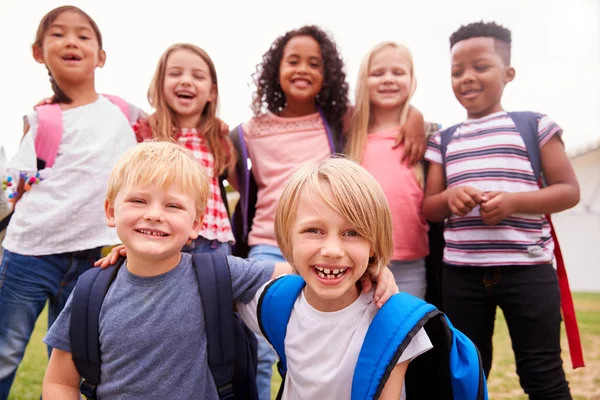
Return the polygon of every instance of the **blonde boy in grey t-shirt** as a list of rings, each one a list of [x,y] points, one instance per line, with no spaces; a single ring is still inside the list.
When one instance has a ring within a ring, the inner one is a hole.
[[[97,391],[97,399],[188,399],[201,397],[208,400],[219,399],[207,362],[207,342],[202,303],[190,255],[180,253],[183,246],[189,239],[196,239],[210,189],[203,170],[184,148],[176,144],[163,142],[147,142],[138,145],[126,153],[112,171],[105,207],[108,225],[115,228],[127,251],[127,261],[119,271],[104,300],[100,314],[99,328],[101,359],[101,376]],[[71,298],[43,341],[54,348],[43,383],[43,399],[79,399],[80,378],[72,359],[69,335],[71,304]],[[228,256],[232,286],[233,302],[248,303],[260,287],[271,278],[293,271],[289,264],[251,261]],[[391,272],[387,270],[379,279],[376,295],[384,303],[396,289]]]

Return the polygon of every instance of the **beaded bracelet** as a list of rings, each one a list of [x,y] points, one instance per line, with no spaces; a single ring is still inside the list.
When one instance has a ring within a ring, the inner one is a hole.
[[[11,176],[9,176],[3,180],[2,185],[2,189],[5,191],[10,190],[8,197],[9,201],[13,201],[16,200],[17,194],[17,190],[14,189],[13,180]],[[24,190],[26,191],[30,190],[32,185],[40,182],[41,180],[40,176],[38,171],[35,176],[28,176],[24,171],[19,174],[21,180],[25,181]]]

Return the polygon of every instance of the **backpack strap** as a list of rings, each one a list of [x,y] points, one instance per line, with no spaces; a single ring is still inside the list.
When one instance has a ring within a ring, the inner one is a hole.
[[[392,371],[411,340],[430,318],[441,313],[433,306],[418,298],[407,293],[399,293],[392,296],[376,314],[370,325],[362,345],[354,372],[351,396],[352,400],[365,399],[375,399],[379,397]]]
[[[3,218],[0,222],[0,232],[4,231],[8,226],[13,214],[14,214],[14,211],[11,211],[10,213]]]
[[[234,399],[233,379],[235,360],[234,318],[232,289],[229,265],[225,254],[221,252],[214,253],[198,253],[192,254],[193,264],[199,286],[200,295],[202,300],[207,336],[207,355],[209,367],[215,383],[220,400]]]
[[[35,139],[35,148],[37,157],[42,163],[38,162],[38,169],[48,168],[52,167],[56,158],[62,137],[63,126],[62,121],[62,111],[58,104],[49,104],[36,107],[38,119],[37,133]],[[117,96],[104,94],[102,95],[119,107],[129,122],[130,116],[130,110],[129,103]]]
[[[279,372],[283,380],[287,369],[286,364],[285,347],[284,342],[288,324],[294,304],[305,284],[301,276],[297,275],[284,275],[268,284],[265,288],[259,300],[257,310],[257,314],[259,325],[264,337],[273,347],[277,354],[279,359],[278,366]]]
[[[343,151],[343,147],[338,152],[338,147],[342,147],[341,145],[340,134],[335,126],[330,124],[325,115],[323,110],[319,106],[318,110],[321,118],[325,127],[326,132],[328,141],[332,154]]]
[[[554,253],[557,265],[557,273],[561,296],[561,305],[568,341],[572,363],[574,369],[585,366],[578,325],[576,318],[574,306],[562,251],[550,215],[546,215],[546,218],[549,223],[551,229],[551,233],[555,246]],[[538,124],[541,114],[530,112],[511,112],[509,114],[512,119],[524,142],[532,167],[535,177],[540,187],[546,186],[543,179],[538,133]]]
[[[49,104],[36,107],[38,122],[37,130],[34,144],[38,163],[38,169],[48,168],[52,167],[56,158],[62,137],[63,126],[62,121],[62,112],[58,104]],[[42,163],[40,166],[40,160]]]
[[[456,130],[461,124],[456,124],[446,129],[440,133],[440,151],[442,158],[442,166],[444,174],[444,178],[446,182],[447,187],[447,183],[446,164],[447,162],[446,158],[447,148],[452,139],[453,136]]]
[[[244,133],[242,124],[239,124],[235,129],[230,132],[230,137],[238,155],[238,160],[236,164],[236,170],[238,183],[240,191],[241,210],[243,223],[241,235],[244,237],[248,235],[248,209],[250,177],[250,172],[248,168],[248,152],[246,143],[244,137]]]
[[[524,142],[528,155],[536,180],[539,181],[542,176],[541,158],[540,153],[538,133],[538,122],[541,114],[530,112],[510,112],[509,115],[513,121]]]
[[[73,291],[73,297],[71,301],[70,332],[69,330],[72,357],[76,368],[82,379],[80,390],[88,399],[95,399],[97,386],[100,380],[100,366],[99,317],[103,301],[109,288],[125,259],[121,257],[116,264],[105,269],[99,268],[92,268],[80,276]]]
[[[106,94],[101,94],[105,97],[120,108],[123,113],[126,117],[129,122],[130,120],[130,108],[128,102],[118,96]]]

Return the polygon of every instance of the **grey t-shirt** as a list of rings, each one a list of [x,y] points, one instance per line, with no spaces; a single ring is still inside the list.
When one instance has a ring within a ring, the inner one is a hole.
[[[119,271],[105,298],[100,314],[101,381],[97,389],[98,399],[191,399],[198,398],[219,400],[215,385],[207,363],[207,342],[203,307],[190,255],[184,253],[177,267],[162,275],[150,277],[140,277],[129,272],[125,264]],[[249,302],[257,291],[272,275],[275,263],[246,260],[228,256],[234,301]],[[70,333],[71,297],[62,312],[45,337],[44,342],[54,348],[70,352]]]

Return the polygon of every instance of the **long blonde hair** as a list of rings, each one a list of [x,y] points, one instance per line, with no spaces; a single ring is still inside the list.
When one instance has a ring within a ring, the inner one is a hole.
[[[410,67],[411,81],[411,90],[400,113],[400,125],[406,122],[411,100],[416,88],[416,78],[414,72],[414,68],[412,55],[408,48],[394,42],[382,42],[374,47],[363,57],[358,74],[356,90],[355,107],[352,116],[351,127],[348,133],[348,138],[345,151],[347,155],[358,162],[362,162],[363,155],[369,129],[372,122],[371,110],[368,86],[368,81],[370,66],[372,60],[374,56],[387,47],[391,47],[403,52]]]
[[[159,60],[151,83],[148,92],[148,101],[155,111],[147,120],[155,137],[160,140],[174,141],[174,135],[178,128],[174,111],[167,104],[164,93],[164,83],[167,61],[170,55],[177,50],[187,50],[201,57],[208,65],[211,79],[215,92],[215,99],[207,103],[202,113],[198,128],[206,140],[212,152],[214,159],[214,170],[216,174],[220,175],[227,170],[232,170],[236,163],[235,151],[226,131],[222,130],[224,125],[216,115],[218,106],[218,83],[216,69],[210,56],[201,48],[192,44],[180,43],[171,46],[163,53]]]

